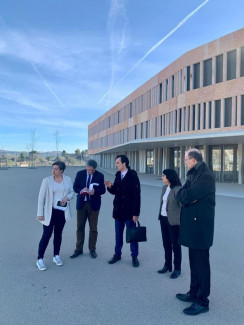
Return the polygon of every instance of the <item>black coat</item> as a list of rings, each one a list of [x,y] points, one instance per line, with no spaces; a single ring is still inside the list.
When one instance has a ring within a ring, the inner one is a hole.
[[[133,216],[140,216],[140,205],[141,201],[140,192],[141,194],[140,186],[140,182],[138,177],[136,171],[129,169],[122,181],[121,178],[121,172],[118,171],[115,176],[115,181],[111,188],[107,188],[111,194],[115,195],[113,203],[114,207],[113,212],[113,218],[120,220],[132,220]]]
[[[91,207],[94,211],[95,211],[99,210],[101,205],[101,195],[105,193],[106,189],[105,190],[104,179],[104,175],[96,170],[93,174],[91,183],[96,183],[100,184],[98,186],[94,186],[94,195],[90,196],[91,203],[90,201]],[[79,210],[81,209],[84,203],[84,197],[80,195],[81,190],[85,187],[86,187],[87,177],[87,170],[85,169],[83,170],[82,170],[77,173],[73,187],[74,191],[79,194],[77,194],[76,209]]]
[[[213,242],[214,228],[215,202],[215,180],[213,175],[204,162],[201,162],[187,172],[187,180],[184,186],[179,191],[177,194],[177,198],[182,205],[181,214],[179,243],[184,246],[194,249],[206,249],[212,246]]]

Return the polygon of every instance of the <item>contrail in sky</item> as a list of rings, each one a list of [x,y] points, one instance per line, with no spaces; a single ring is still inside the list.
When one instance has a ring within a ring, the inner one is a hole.
[[[99,101],[100,104],[111,92],[115,87],[115,86],[126,78],[143,60],[159,46],[174,33],[184,24],[186,23],[188,19],[189,19],[196,13],[206,4],[211,0],[206,0],[201,4],[194,10],[189,14],[182,20],[181,20],[179,24],[174,28],[165,36],[150,49],[142,58],[138,60],[126,74],[118,81],[116,85],[115,85],[111,88],[103,95]]]
[[[62,101],[49,85],[45,79],[43,77],[33,62],[30,62],[32,66],[32,67],[47,88],[56,99],[61,106],[66,109],[66,107],[64,103]]]
[[[49,85],[45,79],[43,77],[37,68],[34,63],[29,60],[30,63],[33,69],[39,77],[43,82],[46,87],[50,92],[56,99],[61,106],[66,109],[68,108],[66,106],[54,91]],[[1,23],[8,33],[9,33],[9,29],[5,21],[1,15],[0,17],[0,21]]]

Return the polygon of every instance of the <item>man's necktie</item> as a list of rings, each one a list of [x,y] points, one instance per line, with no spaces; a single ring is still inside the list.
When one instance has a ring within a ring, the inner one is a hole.
[[[91,174],[89,174],[86,187],[89,189],[91,178]]]
[[[89,189],[90,184],[91,180],[91,175],[90,173],[87,180],[87,185],[85,186]],[[87,202],[91,201],[90,200],[90,196],[88,195],[86,195]]]

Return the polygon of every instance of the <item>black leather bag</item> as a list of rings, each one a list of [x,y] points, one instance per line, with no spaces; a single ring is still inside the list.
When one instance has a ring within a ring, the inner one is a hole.
[[[137,222],[138,226],[126,229],[126,243],[139,242],[143,242],[147,241],[146,231],[146,227],[142,226],[141,227],[139,222]]]

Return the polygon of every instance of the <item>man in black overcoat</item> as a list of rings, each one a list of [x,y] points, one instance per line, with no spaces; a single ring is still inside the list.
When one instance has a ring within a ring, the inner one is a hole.
[[[177,198],[182,205],[180,227],[180,234],[179,243],[184,246],[189,247],[189,258],[191,275],[190,290],[185,294],[177,294],[176,297],[183,301],[192,302],[191,306],[183,310],[184,314],[195,315],[209,310],[209,302],[208,297],[210,294],[210,273],[209,250],[213,243],[215,206],[215,179],[212,173],[203,161],[201,153],[196,149],[190,149],[185,154],[185,163],[188,168],[187,179],[185,185],[181,188],[177,194]]]
[[[109,192],[114,195],[113,207],[113,217],[115,220],[115,230],[116,238],[115,253],[112,259],[107,263],[113,264],[120,260],[121,258],[123,243],[123,233],[125,226],[128,228],[135,227],[139,217],[140,211],[141,196],[140,195],[141,192],[140,187],[140,182],[136,172],[129,167],[129,161],[127,156],[123,155],[118,155],[115,160],[117,171],[113,185],[110,181],[105,181],[105,185],[106,185]],[[138,242],[133,242],[135,243],[130,243],[131,254],[132,258],[132,264],[135,268],[139,266],[138,255]]]

